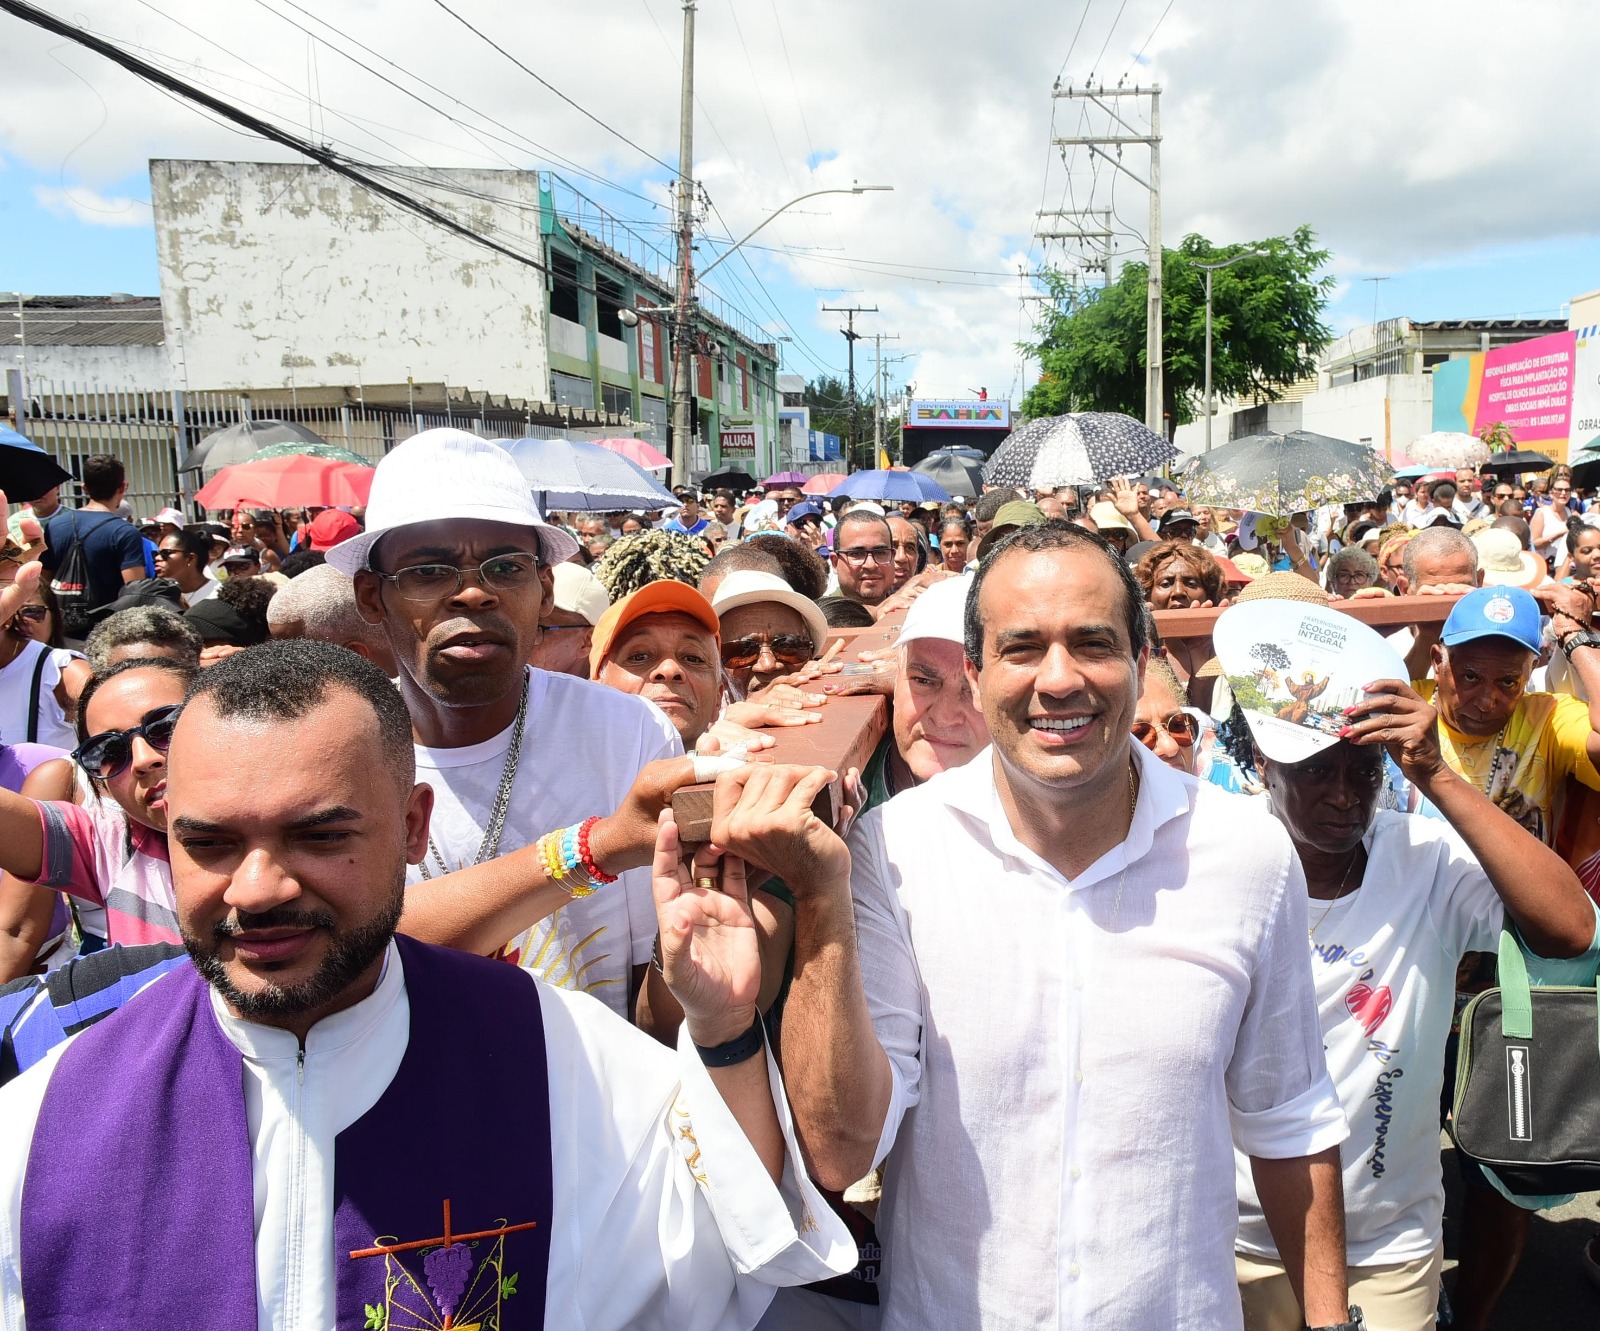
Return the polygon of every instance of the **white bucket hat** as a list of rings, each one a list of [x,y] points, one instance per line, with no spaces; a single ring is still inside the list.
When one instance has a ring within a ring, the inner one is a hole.
[[[750,604],[772,602],[787,606],[799,613],[805,622],[812,641],[813,652],[820,654],[829,632],[828,624],[818,605],[776,575],[752,570],[740,570],[729,574],[718,586],[711,605],[719,617],[731,610]]]
[[[327,550],[326,561],[349,576],[370,568],[371,550],[384,534],[404,527],[441,520],[502,522],[535,529],[542,564],[557,565],[577,553],[577,541],[565,531],[546,523],[538,510],[528,482],[507,449],[462,430],[443,428],[424,431],[401,443],[378,463],[367,506],[365,531]]]

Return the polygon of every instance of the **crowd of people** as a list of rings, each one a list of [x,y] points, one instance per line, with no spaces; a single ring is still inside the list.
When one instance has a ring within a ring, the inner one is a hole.
[[[1540,982],[1592,984],[1600,957],[1600,634],[1592,629],[1600,538],[1562,470],[1523,489],[1464,470],[1324,510],[1277,516],[1200,507],[1158,476],[933,504],[808,499],[797,487],[679,491],[673,510],[542,514],[509,452],[465,432],[435,429],[402,442],[380,462],[365,511],[237,511],[228,524],[124,517],[125,477],[114,457],[87,459],[79,509],[44,494],[11,519],[0,574],[0,1326],[89,1325],[760,1327],[1484,1328],[1517,1267],[1533,1206],[1466,1161],[1457,1273],[1445,1298],[1440,1128],[1461,995],[1493,983],[1492,953],[1513,926]],[[1239,661],[1223,622],[1397,594],[1458,596],[1447,616],[1350,639],[1387,663],[1309,756],[1273,727],[1321,707],[1282,643]],[[771,762],[785,729],[819,724],[837,696],[867,692],[888,700],[885,735],[859,772]],[[685,846],[670,808],[675,791],[716,781],[710,842]],[[842,663],[839,631],[880,625],[893,644]],[[1221,607],[1215,630],[1160,633],[1162,611]],[[821,788],[844,775],[849,797],[838,827],[812,812]],[[66,608],[56,595],[76,544],[90,573]],[[1284,702],[1262,722],[1268,681]]]

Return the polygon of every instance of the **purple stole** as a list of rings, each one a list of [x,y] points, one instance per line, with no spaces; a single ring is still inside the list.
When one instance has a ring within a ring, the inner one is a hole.
[[[257,1328],[253,1172],[240,1054],[215,1021],[207,984],[186,964],[143,991],[116,1014],[84,1032],[59,1060],[44,1098],[24,1181],[20,1237],[23,1298],[31,1331],[117,1331],[136,1326],[195,1326],[240,1331]],[[339,1331],[480,1324],[504,1331],[543,1327],[553,1202],[547,1067],[537,986],[521,969],[418,942],[398,936],[410,1008],[410,1037],[399,1070],[374,1107],[335,1139],[335,1266]]]

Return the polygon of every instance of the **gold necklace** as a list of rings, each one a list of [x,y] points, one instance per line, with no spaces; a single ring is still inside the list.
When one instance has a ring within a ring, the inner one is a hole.
[[[1314,926],[1308,930],[1308,938],[1314,941],[1318,932],[1336,904],[1345,894],[1350,875],[1362,851],[1362,847],[1358,845],[1352,854],[1340,882],[1339,888],[1330,900]]]

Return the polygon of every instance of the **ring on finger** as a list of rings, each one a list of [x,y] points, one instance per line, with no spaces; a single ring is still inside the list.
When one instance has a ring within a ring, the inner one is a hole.
[[[711,876],[700,876],[695,879],[697,888],[708,891],[713,891],[717,890],[717,881],[715,877]]]

